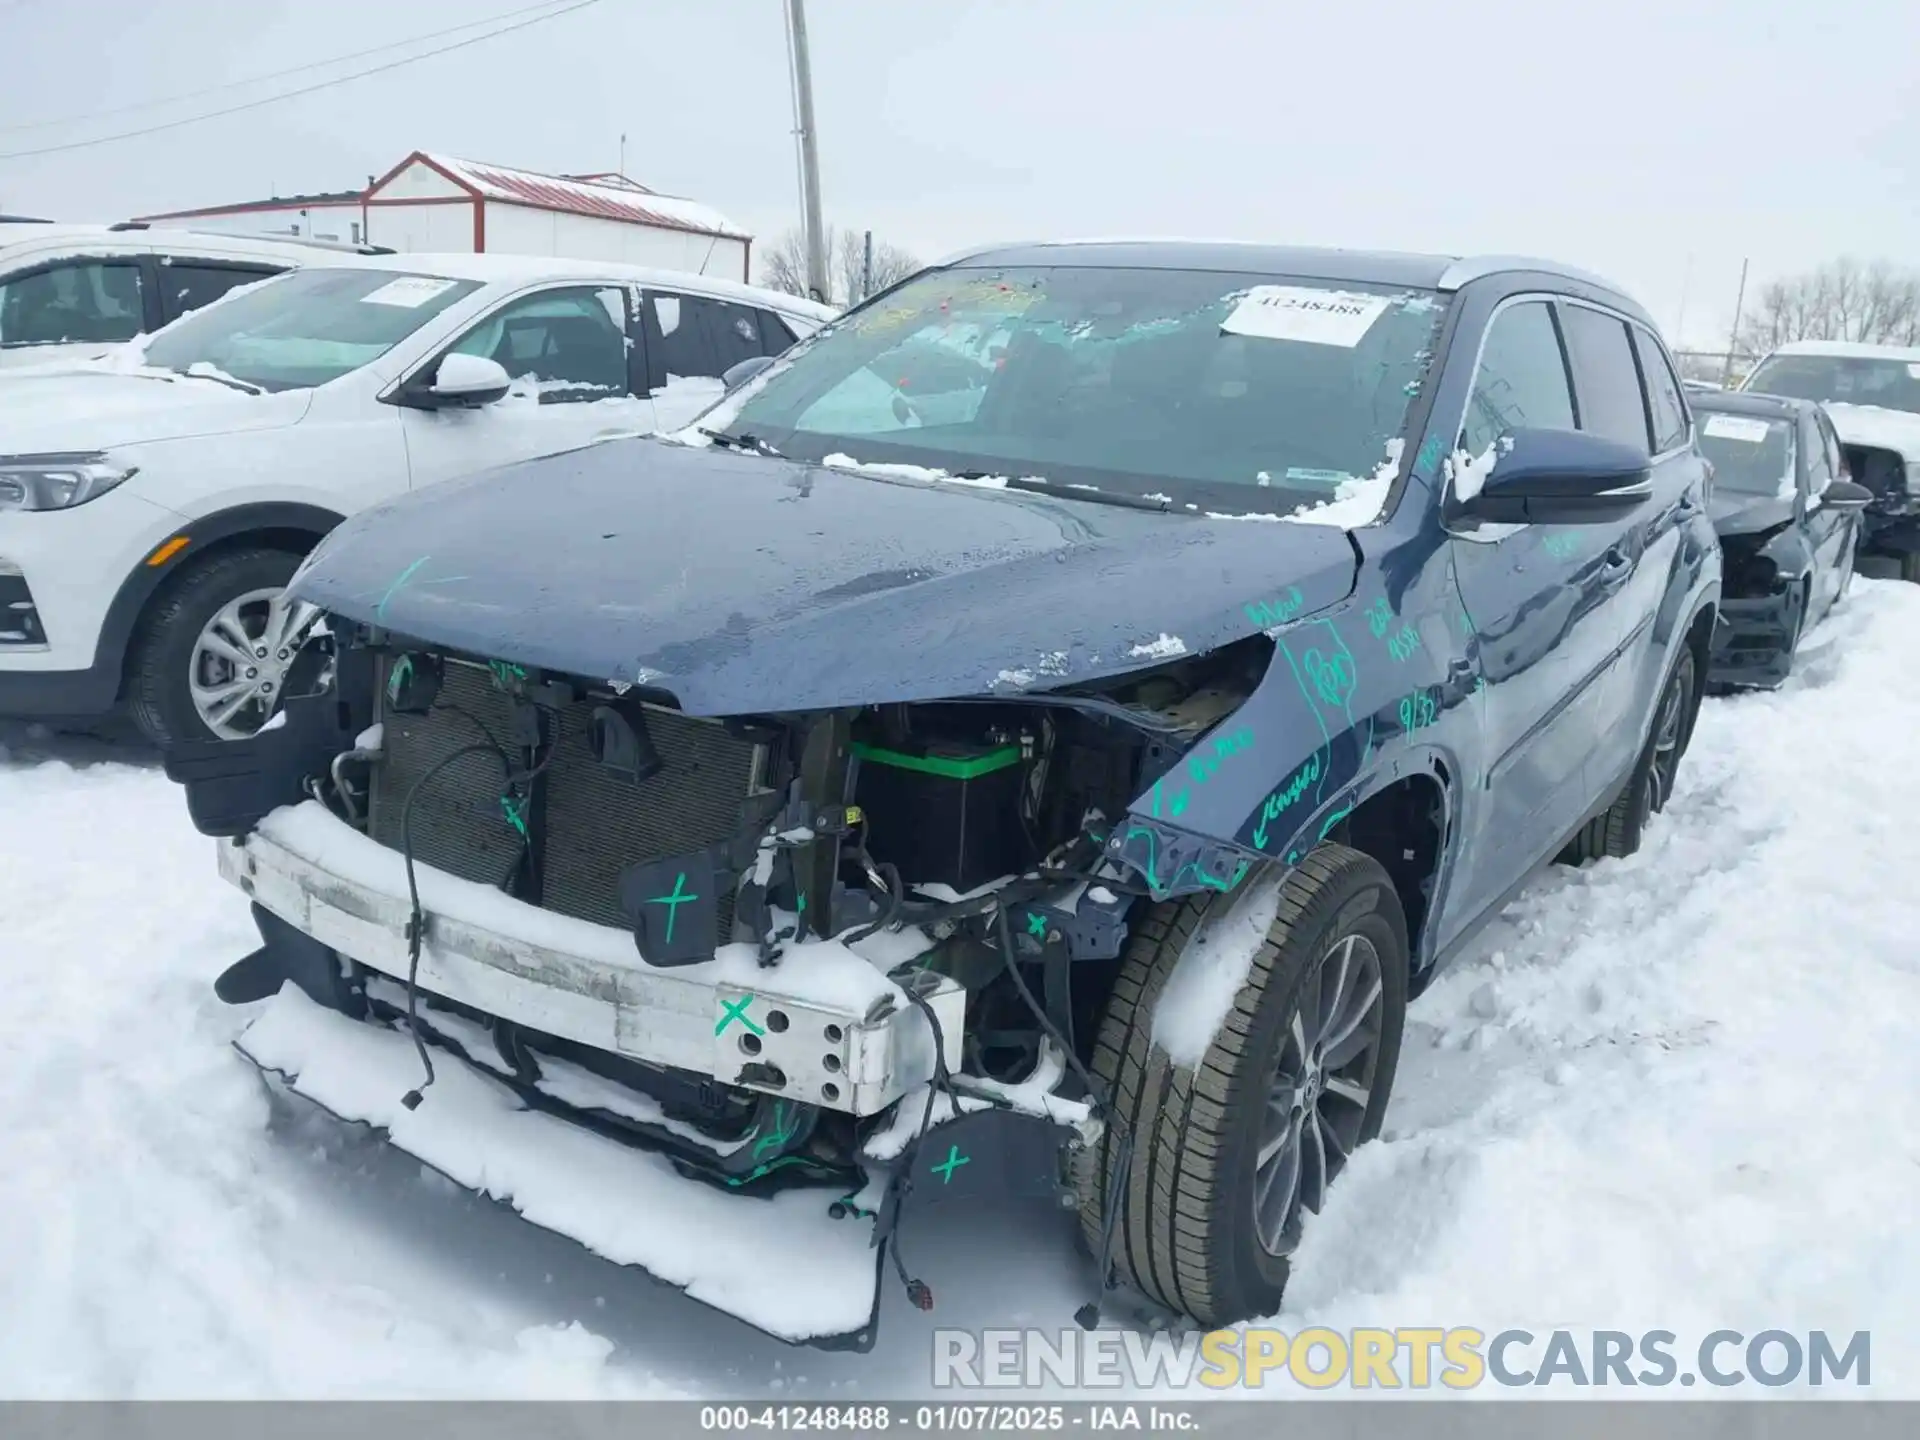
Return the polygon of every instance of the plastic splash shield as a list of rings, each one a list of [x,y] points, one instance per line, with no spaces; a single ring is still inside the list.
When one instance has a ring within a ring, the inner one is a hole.
[[[291,1091],[343,1120],[373,1127],[392,1144],[454,1181],[617,1264],[633,1266],[695,1299],[789,1343],[863,1350],[873,1343],[883,1249],[873,1246],[870,1221],[829,1215],[835,1193],[821,1188],[788,1189],[763,1197],[734,1194],[679,1174],[669,1159],[529,1107],[508,1086],[445,1049],[434,1050],[436,1079],[415,1111],[404,1108],[401,1097],[422,1079],[412,1039],[404,1030],[341,1015],[287,984],[234,1043],[241,1053]]]

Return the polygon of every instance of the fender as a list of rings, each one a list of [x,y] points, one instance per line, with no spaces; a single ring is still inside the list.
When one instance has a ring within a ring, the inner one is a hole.
[[[275,532],[283,536],[303,536],[310,544],[322,538],[346,517],[323,507],[287,502],[265,502],[232,507],[182,524],[152,555],[164,557],[156,565],[151,557],[135,568],[123,581],[108,610],[97,641],[93,670],[119,674],[135,626],[146,605],[162,584],[215,545],[244,535]]]
[[[1416,770],[1464,773],[1457,752],[1472,748],[1475,724],[1465,708],[1474,693],[1473,668],[1463,652],[1442,585],[1417,585],[1397,608],[1375,574],[1374,584],[1341,605],[1268,631],[1276,649],[1265,676],[1239,710],[1204,735],[1155,780],[1108,837],[1107,854],[1139,875],[1156,898],[1232,888],[1259,857],[1295,861],[1365,799]]]

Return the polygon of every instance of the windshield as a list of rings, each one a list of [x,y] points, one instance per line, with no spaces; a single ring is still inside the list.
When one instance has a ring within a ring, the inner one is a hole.
[[[921,277],[824,331],[746,396],[720,433],[815,463],[830,457],[1102,489],[1212,510],[1270,513],[1331,501],[1343,482],[1374,475],[1398,436],[1431,357],[1444,302],[1436,293],[1255,275],[1158,269],[1036,267],[938,272]]]
[[[1793,423],[1789,420],[1750,415],[1699,411],[1698,433],[1700,447],[1714,467],[1714,488],[1747,495],[1791,498],[1795,492]]]
[[[296,271],[225,298],[159,331],[145,347],[144,359],[151,366],[185,372],[197,366],[273,391],[320,386],[375,360],[439,313],[477,288],[477,282],[404,274],[384,269],[318,269]]]
[[[1874,357],[1845,357],[1802,355],[1776,355],[1762,362],[1743,386],[1744,390],[1812,400],[1869,406],[1920,413],[1920,363]]]

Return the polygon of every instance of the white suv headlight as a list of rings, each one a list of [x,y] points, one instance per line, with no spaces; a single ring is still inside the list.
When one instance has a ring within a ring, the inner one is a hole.
[[[83,504],[109,491],[137,473],[137,466],[127,465],[102,452],[0,456],[0,512],[11,510],[39,511],[65,509]]]

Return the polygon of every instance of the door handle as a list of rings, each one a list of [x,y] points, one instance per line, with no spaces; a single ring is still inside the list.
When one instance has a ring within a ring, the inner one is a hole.
[[[1610,588],[1622,582],[1633,569],[1632,557],[1617,545],[1606,552],[1600,574],[1603,585]]]

